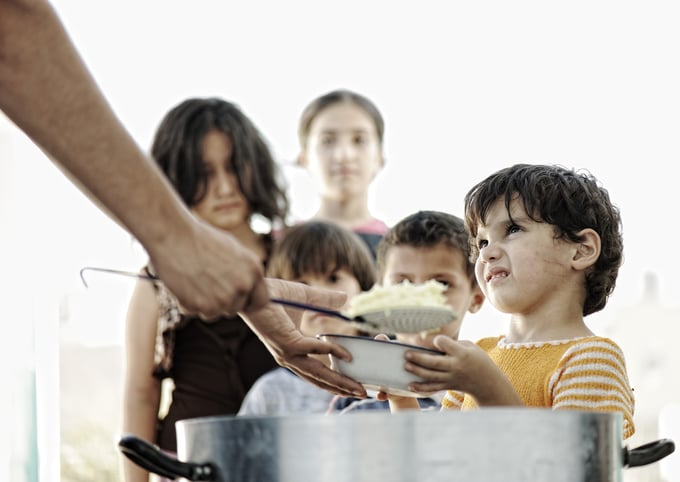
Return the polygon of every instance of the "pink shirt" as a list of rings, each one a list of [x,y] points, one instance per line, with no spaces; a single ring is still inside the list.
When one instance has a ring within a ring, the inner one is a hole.
[[[388,231],[389,227],[382,221],[378,219],[374,218],[372,220],[360,226],[356,226],[351,230],[357,233],[361,233],[383,235]]]

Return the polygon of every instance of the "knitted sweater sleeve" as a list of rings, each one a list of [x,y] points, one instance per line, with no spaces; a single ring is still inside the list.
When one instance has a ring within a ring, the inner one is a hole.
[[[465,394],[461,392],[450,390],[448,390],[441,403],[442,407],[440,408],[443,410],[460,410],[465,397]]]
[[[623,417],[623,438],[629,438],[635,431],[633,420],[634,406],[634,398],[627,374],[623,352],[614,342],[606,338],[594,337],[573,345],[564,354],[549,381],[547,389],[554,409],[566,409],[621,413]]]

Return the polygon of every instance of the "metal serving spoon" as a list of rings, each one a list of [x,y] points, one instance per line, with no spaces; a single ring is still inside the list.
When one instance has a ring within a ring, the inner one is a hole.
[[[377,333],[416,333],[436,329],[455,320],[458,316],[448,307],[433,306],[397,307],[379,310],[355,316],[349,316],[339,311],[286,299],[276,298],[270,298],[271,302],[298,309],[313,311],[341,319],[348,322],[357,323],[357,327],[363,331]],[[86,287],[88,286],[84,275],[86,271],[95,271],[155,281],[160,279],[155,276],[106,268],[92,267],[85,267],[80,270],[81,280]]]
[[[364,323],[368,323],[377,328],[379,327],[373,323],[369,323],[360,316],[350,317],[339,311],[295,301],[279,298],[270,298],[271,302],[290,307],[305,310],[313,311],[342,319],[349,322]],[[161,280],[157,276],[138,273],[107,268],[95,267],[85,267],[80,270],[81,281],[88,288],[88,284],[85,278],[86,271],[93,271],[124,276],[151,281],[157,281]]]

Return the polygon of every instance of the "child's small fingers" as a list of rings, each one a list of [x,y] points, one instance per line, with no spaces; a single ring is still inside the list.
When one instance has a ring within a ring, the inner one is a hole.
[[[441,382],[414,382],[408,385],[408,389],[412,391],[418,393],[433,393],[449,389],[445,383]]]
[[[389,395],[386,392],[380,391],[375,396],[377,400],[381,401],[385,401],[389,399]]]

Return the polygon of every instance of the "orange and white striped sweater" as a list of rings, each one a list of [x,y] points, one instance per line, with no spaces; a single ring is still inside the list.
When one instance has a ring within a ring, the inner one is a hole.
[[[618,345],[608,338],[595,336],[559,341],[532,343],[506,343],[503,336],[480,339],[477,343],[493,360],[509,378],[515,390],[527,406],[606,412],[620,412],[623,416],[623,438],[629,438],[635,431],[633,420],[634,406],[634,396],[628,380],[624,356]],[[478,407],[473,397],[449,390],[442,402],[443,409],[472,409]]]

